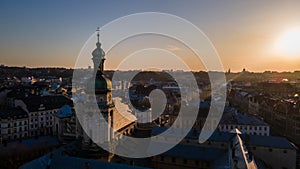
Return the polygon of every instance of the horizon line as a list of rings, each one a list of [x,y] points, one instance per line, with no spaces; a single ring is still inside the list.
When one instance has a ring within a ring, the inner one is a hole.
[[[38,67],[40,66],[34,67],[30,66],[12,65],[8,65],[0,64],[0,68],[15,68],[40,69],[67,69],[71,70],[80,69],[90,69],[85,67],[80,68],[76,68],[57,66],[52,66]],[[109,69],[104,71],[135,71],[154,72],[170,71],[174,71],[193,72],[223,72],[221,71],[216,71],[212,70],[208,71],[204,70],[190,70],[192,71],[177,69],[167,69],[158,71],[152,70],[135,69],[129,70],[117,70]],[[246,71],[233,71],[227,72],[229,71],[225,71],[222,73],[244,73],[242,72],[251,73],[264,73],[268,72],[273,73],[295,73],[300,72],[300,69],[296,70],[288,71],[268,70],[267,69],[263,71],[250,71],[246,69],[244,70]],[[91,69],[93,69],[92,66]]]

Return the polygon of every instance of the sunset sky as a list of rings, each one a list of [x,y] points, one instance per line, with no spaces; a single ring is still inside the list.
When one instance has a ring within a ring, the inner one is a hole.
[[[185,19],[199,27],[208,37],[216,48],[221,58],[225,70],[240,71],[244,68],[248,70],[257,72],[266,70],[287,71],[291,71],[300,70],[300,1],[281,1],[277,0],[271,1],[264,0],[260,1],[241,1],[225,0],[212,2],[208,1],[192,1],[160,0],[150,1],[146,0],[124,1],[120,0],[116,1],[69,1],[65,0],[45,1],[32,0],[22,1],[8,1],[0,1],[0,56],[0,64],[33,67],[66,67],[70,68],[74,67],[77,57],[82,47],[91,35],[95,33],[96,28],[123,16],[139,12],[160,12],[173,14]],[[114,69],[113,62],[107,58],[107,69]],[[137,59],[136,63],[144,61],[141,59]],[[186,53],[187,57],[190,55]]]

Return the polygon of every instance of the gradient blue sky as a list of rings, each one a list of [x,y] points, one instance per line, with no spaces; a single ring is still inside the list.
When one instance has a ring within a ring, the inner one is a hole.
[[[79,52],[86,40],[94,33],[97,26],[102,26],[113,20],[126,15],[139,12],[163,12],[173,14],[186,19],[199,27],[208,36],[215,46],[221,57],[225,69],[231,68],[234,71],[239,71],[245,68],[251,71],[261,71],[268,70],[289,71],[300,70],[300,55],[291,57],[271,49],[274,43],[282,33],[294,27],[300,27],[300,1],[297,0],[293,1],[235,1],[231,0],[215,1],[195,1],[158,0],[150,1],[142,0],[124,1],[120,0],[116,1],[80,1],[76,0],[72,1],[63,0],[47,1],[30,0],[24,1],[4,0],[0,2],[0,56],[1,54],[0,64],[34,67],[73,67]]]

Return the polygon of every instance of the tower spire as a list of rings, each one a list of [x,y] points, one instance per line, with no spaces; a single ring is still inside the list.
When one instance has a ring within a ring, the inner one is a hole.
[[[97,37],[96,48],[92,53],[92,57],[93,55],[92,59],[94,63],[94,72],[96,75],[98,69],[100,71],[98,72],[102,74],[104,70],[105,53],[101,47],[101,44],[99,38],[100,36],[99,31],[100,33],[100,29],[101,28],[97,27]]]
[[[99,38],[100,34],[99,36],[100,28],[98,26],[96,32],[97,30],[97,43],[100,43]]]

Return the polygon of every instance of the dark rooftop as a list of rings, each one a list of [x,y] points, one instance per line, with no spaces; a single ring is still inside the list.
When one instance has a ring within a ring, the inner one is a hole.
[[[0,119],[14,118],[19,119],[25,118],[29,116],[28,115],[25,111],[20,108],[9,108],[1,107],[0,110]]]
[[[208,140],[213,141],[220,141],[227,142],[231,140],[234,136],[235,135],[234,133],[230,133],[224,132],[215,131],[210,137]],[[190,139],[195,139],[197,140],[201,131],[201,130],[193,130],[189,131],[185,138]],[[161,127],[155,126],[152,128],[152,132],[151,135],[154,136],[158,135],[163,132],[167,130],[169,128],[167,127]],[[179,128],[177,128],[172,131],[167,133],[166,135],[172,137],[176,137],[176,136],[176,133],[180,133],[177,136],[180,136],[181,135],[181,129]]]
[[[58,109],[64,106],[64,105],[68,105],[72,106],[73,104],[72,100],[62,95],[49,95],[47,96],[32,96],[22,99],[27,106],[27,107],[30,112],[34,112],[39,110],[41,105],[43,105],[45,109],[43,110],[47,110]]]
[[[292,143],[290,141],[283,137],[267,136],[249,135],[249,144],[253,146],[271,147],[275,148],[290,149],[297,149],[297,147]],[[242,136],[245,137],[245,135]]]

